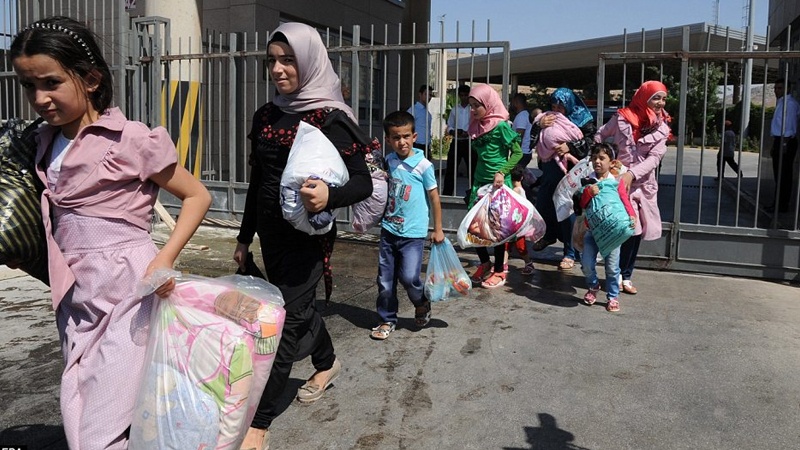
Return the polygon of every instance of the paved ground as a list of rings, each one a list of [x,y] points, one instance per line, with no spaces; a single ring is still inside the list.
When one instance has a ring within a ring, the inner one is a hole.
[[[319,403],[304,406],[285,398],[286,411],[272,425],[272,449],[700,449],[794,449],[800,441],[800,385],[796,384],[800,366],[800,297],[798,287],[767,281],[638,270],[634,278],[641,293],[622,298],[622,312],[608,314],[600,303],[590,308],[579,303],[585,287],[579,269],[567,275],[554,268],[559,256],[553,249],[541,254],[534,277],[520,277],[521,260],[512,260],[508,286],[495,290],[475,289],[470,296],[434,305],[434,319],[424,331],[413,330],[411,304],[402,297],[400,328],[382,343],[368,339],[368,329],[375,324],[374,306],[377,248],[372,244],[339,241],[334,254],[335,288],[332,303],[323,311],[344,367],[343,375]],[[66,449],[57,400],[61,360],[47,289],[37,281],[8,270],[0,271],[0,359],[0,446],[27,444],[30,449]],[[183,252],[180,269],[210,276],[231,273],[234,231],[204,226],[191,243],[210,246],[208,250]],[[308,360],[297,364],[289,388],[294,391],[312,371]],[[473,252],[462,252],[462,261],[473,264],[476,258]]]

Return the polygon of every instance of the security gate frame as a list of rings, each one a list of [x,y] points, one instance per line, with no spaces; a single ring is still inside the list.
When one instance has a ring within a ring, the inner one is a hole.
[[[747,184],[740,176],[734,183],[723,179],[715,185],[707,184],[716,173],[704,171],[703,155],[710,151],[716,152],[721,150],[706,148],[707,137],[704,130],[700,150],[699,176],[691,175],[689,157],[695,158],[697,151],[686,144],[687,92],[689,88],[689,67],[692,62],[705,64],[708,81],[708,63],[715,62],[724,64],[727,72],[727,63],[754,60],[763,62],[763,85],[766,90],[768,73],[780,70],[778,78],[790,79],[789,67],[800,63],[800,51],[689,51],[689,27],[683,30],[683,50],[676,52],[608,52],[599,54],[598,93],[606,92],[606,65],[615,62],[642,64],[642,81],[644,81],[644,64],[676,60],[680,62],[679,114],[673,119],[678,121],[674,172],[669,175],[669,168],[661,167],[659,175],[659,197],[669,188],[669,180],[674,180],[671,205],[660,200],[664,232],[659,240],[642,243],[636,267],[764,278],[800,282],[800,234],[797,211],[800,206],[800,185],[796,177],[792,192],[792,205],[788,215],[771,212],[764,205],[771,186],[767,161],[771,141],[764,131],[769,125],[762,110],[759,146],[762,150],[758,157],[754,196],[746,191]],[[604,111],[603,95],[598,95],[598,111]],[[739,141],[737,155],[741,164],[743,154],[742,143]],[[704,199],[704,191],[710,187],[714,196]],[[741,117],[739,135],[743,135],[745,120]],[[697,203],[696,213],[686,206]],[[727,92],[727,78],[723,92]],[[723,97],[723,109],[727,106]]]

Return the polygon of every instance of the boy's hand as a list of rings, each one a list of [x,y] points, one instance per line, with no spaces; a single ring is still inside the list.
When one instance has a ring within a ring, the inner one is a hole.
[[[443,231],[441,230],[434,230],[430,235],[430,242],[433,243],[438,244],[444,241],[445,237]]]

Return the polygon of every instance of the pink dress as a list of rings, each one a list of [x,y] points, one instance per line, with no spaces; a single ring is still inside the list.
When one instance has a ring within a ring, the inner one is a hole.
[[[149,235],[149,226],[159,187],[148,179],[178,161],[174,147],[165,129],[149,130],[144,124],[128,121],[117,108],[106,110],[97,122],[81,130],[63,161],[60,176],[54,191],[46,189],[41,200],[47,240],[52,301],[56,314],[65,365],[61,387],[61,411],[69,447],[73,450],[88,449],[127,449],[127,430],[131,422],[145,354],[153,297],[139,298],[134,297],[135,288],[157,251]],[[58,129],[46,125],[38,132],[37,174],[46,183],[43,160]]]
[[[668,124],[662,122],[658,129],[640,138],[638,142],[634,142],[632,126],[621,115],[616,114],[610,121],[601,127],[595,137],[595,142],[602,142],[610,138],[618,147],[618,160],[635,176],[630,188],[630,201],[637,215],[636,228],[633,234],[642,236],[645,241],[660,239],[662,232],[661,218],[657,200],[658,185],[656,170],[667,150],[666,143],[670,131]]]

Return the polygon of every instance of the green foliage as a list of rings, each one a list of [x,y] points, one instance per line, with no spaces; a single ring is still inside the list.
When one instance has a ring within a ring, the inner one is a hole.
[[[713,119],[721,108],[720,100],[717,95],[717,88],[724,75],[723,70],[717,65],[711,63],[699,68],[689,66],[687,95],[686,99],[686,117],[685,117],[687,141],[691,143],[695,135],[701,135],[704,128],[709,132],[715,129]],[[673,130],[677,135],[679,104],[680,82],[671,75],[665,75],[663,81],[669,92],[665,108],[674,118],[672,125]],[[648,69],[658,71],[654,66]],[[704,113],[707,121],[704,123]]]
[[[446,159],[450,146],[451,136],[447,135],[441,138],[433,138],[431,142],[431,159]]]
[[[527,95],[527,101],[529,109],[538,108],[544,110],[548,110],[550,106],[550,94],[547,93],[546,88],[535,84],[530,86],[533,91]]]

